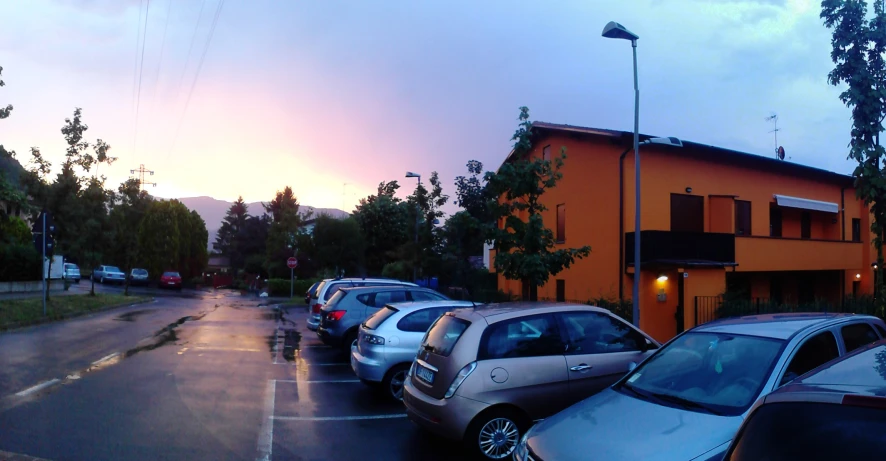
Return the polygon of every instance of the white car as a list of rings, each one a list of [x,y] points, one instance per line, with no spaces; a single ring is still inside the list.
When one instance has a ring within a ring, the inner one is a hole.
[[[326,279],[317,287],[315,296],[310,300],[311,314],[307,322],[307,327],[313,331],[317,331],[319,327],[321,318],[321,309],[339,289],[344,288],[391,285],[392,286],[419,286],[413,283],[400,281],[394,279],[374,278],[342,278],[338,279]]]
[[[92,280],[97,281],[103,284],[106,283],[115,283],[124,284],[126,276],[120,269],[115,266],[101,265],[92,271]]]

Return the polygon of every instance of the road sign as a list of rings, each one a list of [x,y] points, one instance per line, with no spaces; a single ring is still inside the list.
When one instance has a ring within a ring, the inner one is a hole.
[[[289,257],[287,260],[287,267],[291,269],[292,269],[296,268],[298,263],[296,258],[294,257]]]

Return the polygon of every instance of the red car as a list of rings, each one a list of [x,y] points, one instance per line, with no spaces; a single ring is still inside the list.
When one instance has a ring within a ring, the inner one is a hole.
[[[162,274],[160,279],[159,288],[168,288],[181,289],[182,285],[181,286],[182,280],[180,275],[178,272],[168,271]]]

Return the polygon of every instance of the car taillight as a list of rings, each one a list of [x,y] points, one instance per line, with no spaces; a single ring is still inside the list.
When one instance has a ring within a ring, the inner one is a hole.
[[[464,381],[476,368],[477,364],[476,362],[472,362],[464,367],[460,370],[447,391],[444,396],[444,398],[451,398],[460,386]]]
[[[314,314],[318,314],[322,311],[321,310],[322,305],[318,303],[313,305],[312,306],[312,313]]]
[[[345,315],[346,311],[340,310],[334,310],[336,311],[331,311],[327,313],[326,318],[327,321],[337,321],[339,320]]]

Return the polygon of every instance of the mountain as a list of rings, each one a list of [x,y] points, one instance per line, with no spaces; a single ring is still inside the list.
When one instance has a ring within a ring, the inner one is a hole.
[[[227,211],[231,206],[233,202],[221,200],[206,196],[188,197],[177,199],[191,210],[196,210],[205,222],[209,235],[209,239],[208,243],[210,251],[212,250],[212,244],[215,240],[216,234]],[[305,205],[300,205],[300,211],[303,215],[312,211],[312,216],[316,217],[323,213],[339,219],[347,218],[348,213],[338,209],[330,208],[316,208]],[[260,215],[265,213],[262,202],[247,203],[248,211],[249,215]]]

